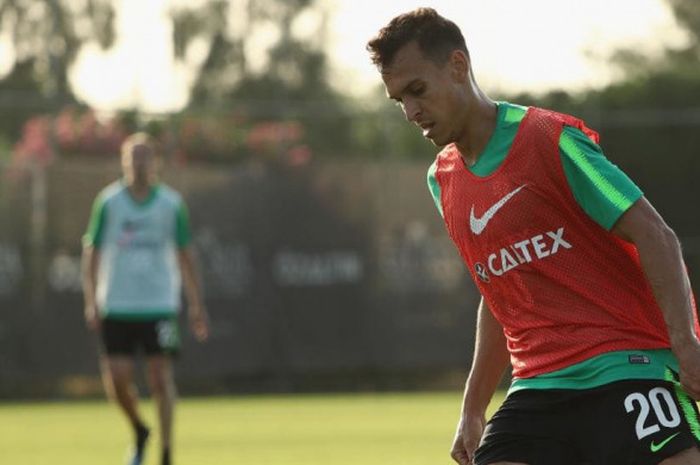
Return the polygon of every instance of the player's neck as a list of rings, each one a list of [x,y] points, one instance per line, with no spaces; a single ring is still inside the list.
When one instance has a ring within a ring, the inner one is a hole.
[[[153,183],[149,181],[133,180],[126,180],[126,186],[130,194],[134,199],[138,201],[142,201],[149,197],[153,188]]]
[[[463,159],[466,166],[470,166],[474,165],[480,155],[486,147],[496,127],[497,117],[497,105],[477,88],[475,93],[473,102],[465,116],[463,133],[460,138],[456,141],[456,145]]]

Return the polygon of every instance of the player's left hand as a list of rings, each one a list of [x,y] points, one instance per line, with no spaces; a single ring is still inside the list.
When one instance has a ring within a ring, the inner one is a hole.
[[[190,328],[192,333],[199,342],[203,342],[207,340],[209,336],[209,319],[206,310],[201,306],[190,307],[189,316]]]
[[[474,453],[479,443],[484,430],[485,422],[485,418],[483,414],[475,415],[463,414],[458,424],[451,452],[451,458],[460,465],[473,465]]]
[[[679,359],[680,369],[680,382],[685,391],[696,401],[700,401],[700,342],[697,340],[687,344],[679,351],[674,351]]]

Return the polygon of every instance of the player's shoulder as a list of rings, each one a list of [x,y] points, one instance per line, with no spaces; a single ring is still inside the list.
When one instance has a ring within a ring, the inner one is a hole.
[[[591,150],[597,152],[601,150],[598,144],[579,127],[568,125],[564,125],[560,138],[560,148],[564,149],[568,147],[575,146]]]
[[[573,115],[551,109],[533,106],[528,108],[528,112],[536,119],[541,120],[547,120],[554,121],[562,125],[562,127],[568,127],[580,129],[584,126],[583,120]],[[538,126],[543,127],[540,123]]]
[[[453,158],[460,155],[457,147],[455,143],[450,143],[442,148],[437,154],[435,159],[434,164],[438,165],[442,162]]]
[[[438,166],[438,162],[437,157],[431,164],[428,169],[427,172],[427,179],[429,184],[436,179],[436,175]]]
[[[522,105],[515,103],[507,101],[497,101],[496,103],[498,110],[499,118],[502,118],[505,123],[519,123],[524,117],[527,112],[531,107]]]
[[[451,143],[441,149],[436,156],[435,160],[429,170],[429,175],[435,176],[444,175],[448,175],[455,172],[460,169],[463,164],[460,152],[455,143]]]
[[[180,205],[183,201],[182,195],[175,189],[165,183],[158,183],[157,190],[158,188],[157,194],[162,200],[175,206]]]
[[[106,186],[98,193],[97,197],[98,201],[103,203],[107,203],[112,201],[124,193],[126,188],[124,184],[120,179],[111,183]]]

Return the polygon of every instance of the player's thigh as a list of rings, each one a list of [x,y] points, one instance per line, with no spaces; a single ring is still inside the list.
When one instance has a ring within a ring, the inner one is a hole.
[[[166,390],[173,386],[174,382],[173,366],[172,359],[169,355],[151,355],[146,358],[148,382],[151,388],[155,393],[165,393]]]
[[[697,447],[692,447],[681,452],[659,463],[659,465],[695,465],[700,464],[700,449]]]
[[[571,446],[556,439],[539,438],[525,434],[515,434],[509,439],[502,436],[498,437],[492,436],[482,443],[476,453],[473,464],[479,465],[581,465],[578,455]]]
[[[147,357],[150,358],[159,356],[176,357],[179,353],[181,345],[180,331],[177,319],[173,317],[146,323],[143,328],[140,342]]]
[[[103,352],[109,357],[133,357],[137,354],[138,346],[139,323],[133,322],[116,320],[107,318],[102,321],[101,328],[101,340],[103,348]]]
[[[520,462],[504,462],[500,461],[502,462],[498,462],[487,464],[488,465],[530,465]]]
[[[687,396],[679,385],[671,381],[659,380],[628,380],[610,384],[591,391],[590,396],[580,404],[581,446],[589,462],[597,464],[678,465],[689,463],[698,464],[698,461],[684,462],[686,456],[695,457],[694,453],[684,451],[696,449],[699,444],[695,426],[700,420],[695,402]]]
[[[480,444],[475,452],[474,465],[517,464],[542,465],[576,465],[580,463],[578,451],[573,445],[572,437],[576,421],[570,412],[571,396],[579,394],[559,391],[524,390],[511,393],[487,424]]]
[[[121,385],[131,383],[134,377],[135,363],[134,357],[118,355],[106,355],[104,361],[105,359],[104,365],[114,385]]]

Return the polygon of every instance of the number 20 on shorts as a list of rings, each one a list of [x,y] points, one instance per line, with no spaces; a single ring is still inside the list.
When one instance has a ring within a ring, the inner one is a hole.
[[[635,412],[635,407],[638,406],[639,412],[636,422],[635,428],[638,439],[642,439],[659,431],[660,431],[660,425],[667,428],[673,428],[678,426],[681,421],[681,416],[670,392],[666,388],[656,387],[649,391],[646,396],[638,391],[630,394],[625,398],[624,405],[627,413]],[[662,407],[662,402],[664,403],[666,408]],[[653,412],[653,416],[649,415]],[[655,416],[656,420],[652,417]]]

